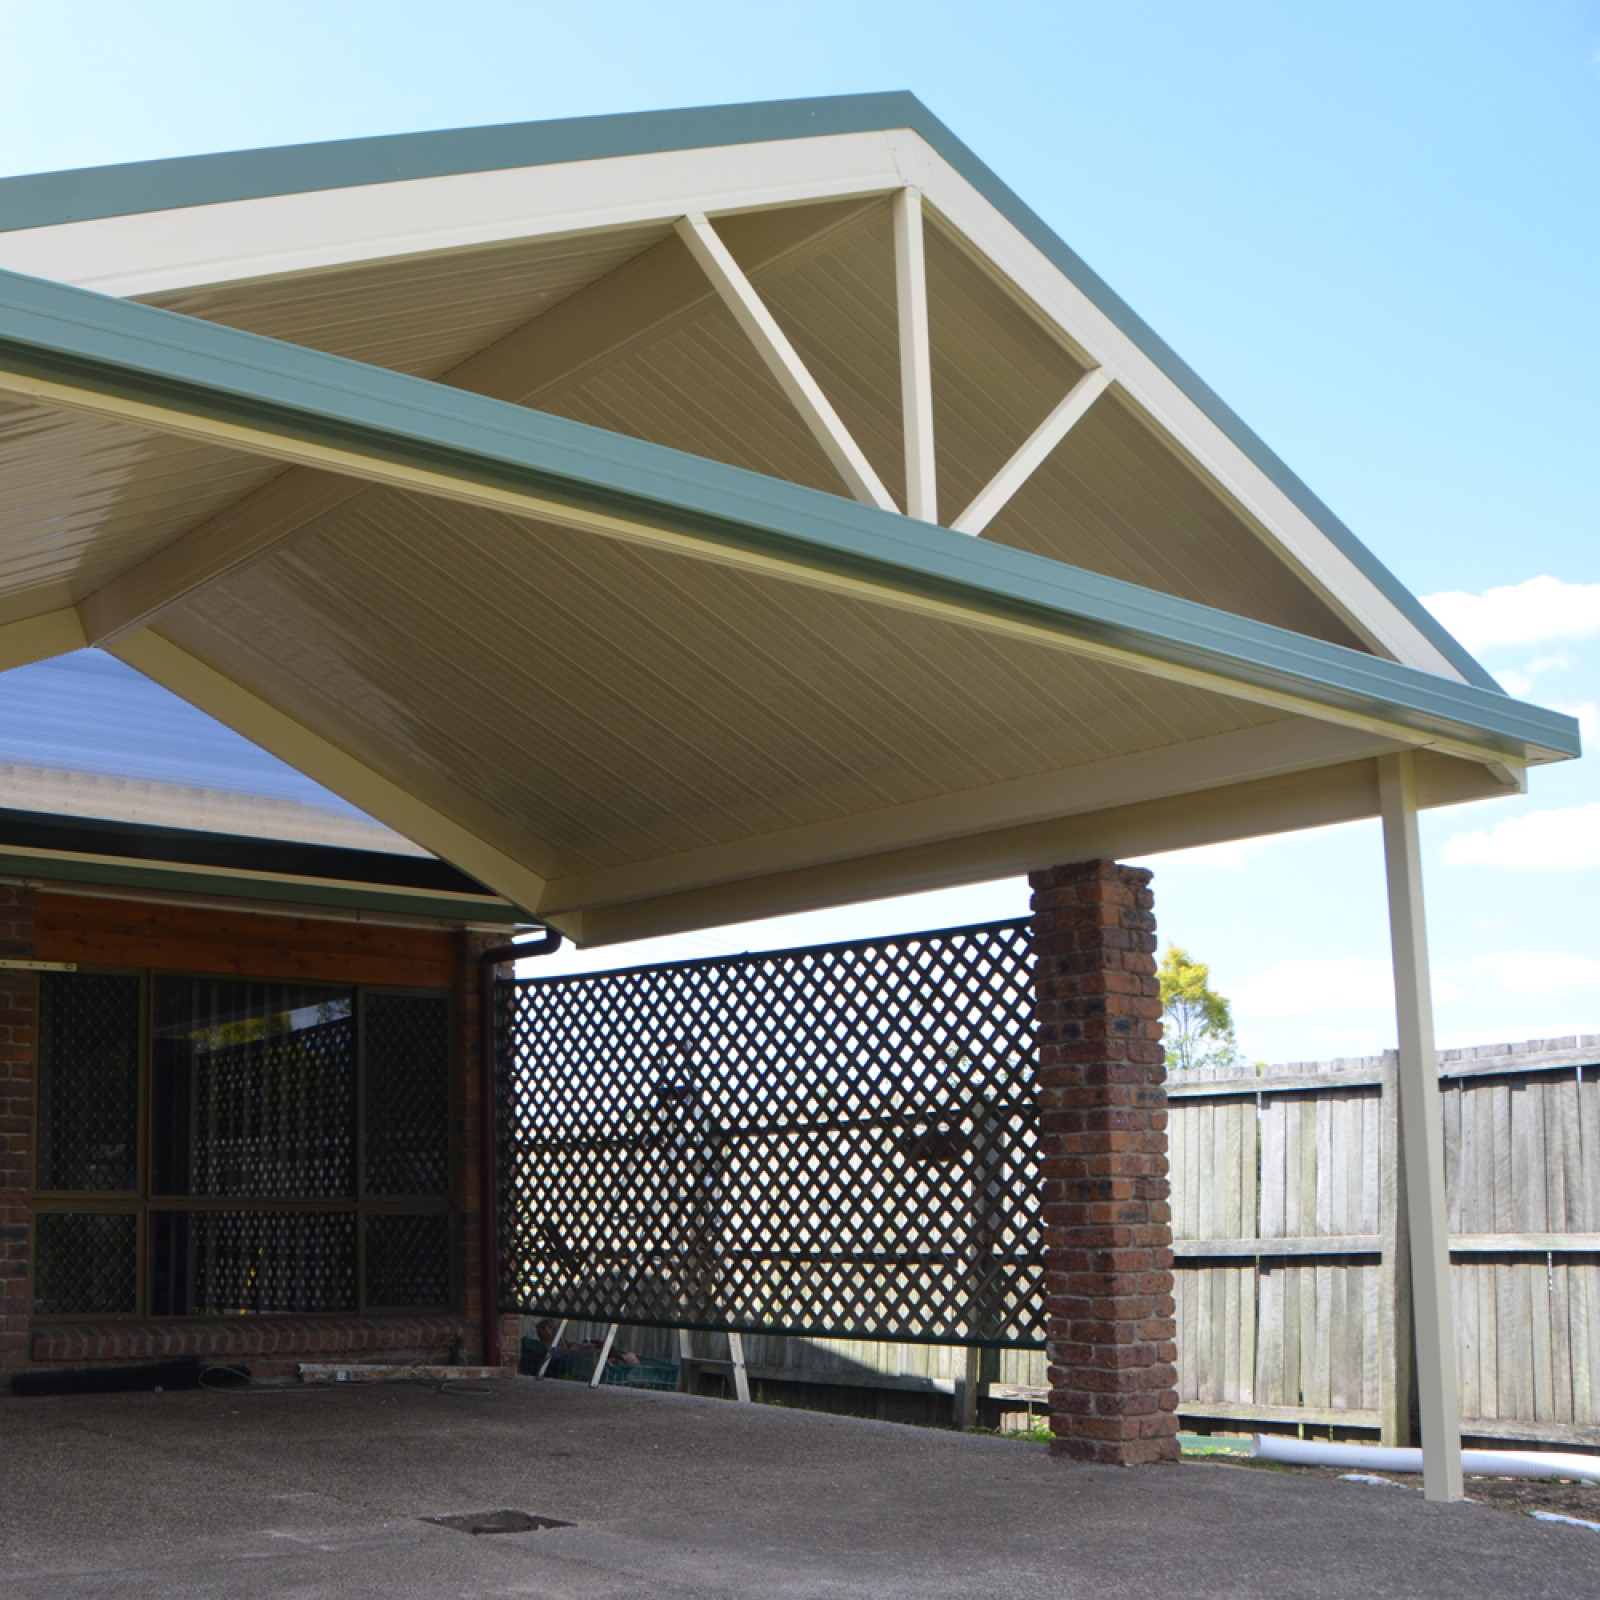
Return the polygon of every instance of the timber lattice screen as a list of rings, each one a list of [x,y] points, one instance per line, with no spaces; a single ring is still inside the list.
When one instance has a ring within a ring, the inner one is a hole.
[[[503,1304],[507,1310],[646,1325],[1039,1349],[1044,1333],[1033,1079],[1032,972],[1027,923],[1005,923],[585,976],[525,979],[497,985]]]

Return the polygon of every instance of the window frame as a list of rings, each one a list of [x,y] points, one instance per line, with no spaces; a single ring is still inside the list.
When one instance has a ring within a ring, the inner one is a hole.
[[[32,1093],[27,1300],[31,1324],[48,1325],[95,1322],[134,1324],[149,1321],[151,1216],[160,1212],[284,1212],[349,1214],[355,1217],[355,1303],[341,1310],[162,1314],[156,1321],[192,1323],[253,1320],[453,1314],[461,1302],[463,1264],[460,1257],[460,1095],[458,999],[452,988],[364,983],[315,978],[258,977],[251,974],[80,962],[64,978],[77,974],[136,978],[140,981],[136,1186],[119,1190],[52,1190],[39,1187],[40,1099],[43,1083],[42,1005],[37,1003],[47,974],[38,974]],[[164,979],[318,986],[352,995],[356,1062],[354,1118],[355,1187],[353,1195],[307,1198],[154,1195],[152,1190],[153,983]],[[447,1007],[447,1188],[442,1196],[368,1196],[366,1162],[367,1063],[365,995],[443,1000]],[[136,1215],[136,1304],[132,1311],[45,1313],[35,1311],[36,1218],[50,1214],[103,1215]],[[374,1215],[445,1215],[449,1222],[448,1300],[443,1304],[375,1305],[367,1295],[367,1219]]]

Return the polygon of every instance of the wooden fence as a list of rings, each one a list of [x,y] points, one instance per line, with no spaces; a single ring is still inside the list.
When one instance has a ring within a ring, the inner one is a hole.
[[[1387,1438],[1404,1433],[1409,1378],[1397,1331],[1403,1327],[1401,1213],[1394,1187],[1394,1057],[1272,1067],[1259,1076],[1184,1080],[1169,1083],[1182,1407],[1190,1418],[1376,1428]],[[1473,1435],[1600,1443],[1600,1038],[1584,1037],[1443,1053],[1440,1066],[1455,1321],[1464,1428]]]
[[[1396,1175],[1393,1056],[1273,1066],[1254,1076],[1176,1075],[1168,1082],[1181,1415],[1191,1427],[1295,1426],[1402,1436],[1409,1399],[1409,1351],[1402,1352],[1404,1238]],[[1600,1445],[1600,1035],[1442,1053],[1440,1064],[1463,1428],[1468,1435]],[[752,1377],[950,1395],[960,1416],[967,1353],[942,1347],[746,1337]],[[987,1359],[984,1390],[1006,1410],[1044,1398],[1044,1357],[1036,1352],[1004,1351]],[[670,1357],[668,1335],[640,1329],[633,1348]]]

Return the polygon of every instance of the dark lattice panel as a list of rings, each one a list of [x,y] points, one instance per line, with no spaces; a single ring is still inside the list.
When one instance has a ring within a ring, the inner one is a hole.
[[[327,1198],[352,1196],[355,1189],[356,1038],[348,994],[256,984],[214,984],[163,978],[155,986],[158,1023],[154,1044],[153,1105],[154,1154],[153,1189],[156,1194],[244,1198]]]
[[[133,1213],[40,1213],[35,1215],[33,1260],[34,1314],[40,1316],[103,1315],[133,1313],[137,1307],[137,1216]]]
[[[350,1212],[258,1211],[154,1211],[150,1214],[151,1314],[177,1316],[286,1312],[336,1312],[356,1309],[356,1216]]]
[[[500,986],[503,1292],[507,1308],[609,1321],[958,1343],[1042,1346],[1042,1260],[1038,1234],[1031,965],[1026,925],[1004,924],[749,957]]]
[[[447,1192],[449,1177],[449,1105],[450,1005],[446,997],[367,994],[363,1002],[365,1074],[365,1157],[367,1194],[390,1196],[442,1196]]]
[[[444,1307],[450,1303],[450,1220],[447,1215],[373,1213],[366,1218],[365,1261],[367,1306],[377,1309],[416,1309]]]
[[[58,1191],[109,1191],[134,1189],[138,1182],[138,1110],[141,1012],[141,987],[139,978],[70,973],[43,973],[39,991],[39,1040],[37,1188]]]

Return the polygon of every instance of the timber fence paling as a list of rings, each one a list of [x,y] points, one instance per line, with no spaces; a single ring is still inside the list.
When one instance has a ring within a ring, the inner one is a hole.
[[[1382,1429],[1386,1439],[1403,1431],[1408,1379],[1395,1358],[1407,1342],[1396,1194],[1385,1183],[1386,1152],[1394,1147],[1392,1092],[1384,1057],[1273,1066],[1255,1074],[1173,1073],[1169,1085],[1181,1413],[1213,1425],[1275,1421]],[[1452,1266],[1464,1422],[1498,1436],[1600,1442],[1600,1071],[1600,1036],[1443,1052],[1440,1060]],[[1240,1159],[1234,1131],[1245,1116],[1254,1123],[1257,1168]]]

